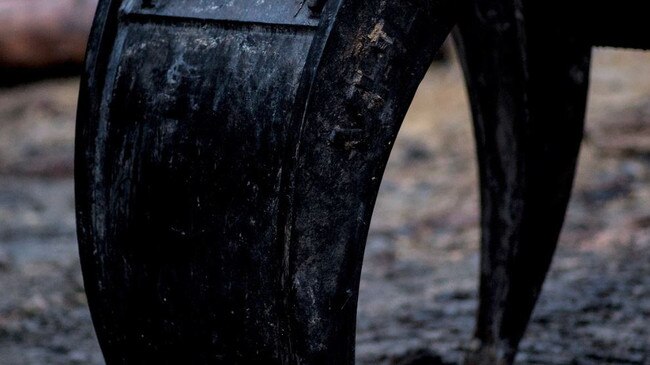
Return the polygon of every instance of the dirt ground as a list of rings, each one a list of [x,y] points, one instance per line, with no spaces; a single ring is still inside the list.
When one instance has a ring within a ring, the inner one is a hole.
[[[362,365],[457,364],[473,330],[478,270],[478,200],[471,126],[462,78],[456,62],[434,65],[422,84],[399,137],[384,179],[369,238],[361,288],[357,340],[358,363]],[[626,51],[596,50],[587,127],[575,191],[555,261],[518,358],[518,364],[650,364],[650,53]],[[78,80],[72,77],[0,90],[0,365],[104,364],[90,322],[82,285],[75,238],[72,163],[75,106]]]

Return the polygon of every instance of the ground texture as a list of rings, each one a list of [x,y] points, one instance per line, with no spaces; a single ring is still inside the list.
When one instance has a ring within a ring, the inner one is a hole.
[[[462,78],[455,61],[433,66],[420,88],[389,163],[371,227],[361,286],[357,340],[358,363],[362,365],[457,364],[472,333],[478,271],[478,202],[472,133]],[[627,51],[598,50],[595,57],[586,134],[573,198],[554,263],[518,358],[518,364],[650,364],[650,54]],[[0,89],[0,365],[32,365],[103,364],[86,305],[76,249],[72,176],[74,118],[78,78]]]

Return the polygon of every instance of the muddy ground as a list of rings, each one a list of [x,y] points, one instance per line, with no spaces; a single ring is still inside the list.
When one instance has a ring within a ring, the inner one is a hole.
[[[470,121],[462,79],[456,62],[434,65],[422,85],[403,128],[385,176],[369,238],[361,288],[358,330],[358,363],[364,365],[457,364],[472,332],[476,304],[478,227],[476,173]],[[521,364],[650,364],[650,53],[598,50],[595,58],[587,130],[576,186],[556,258],[517,361]],[[78,79],[71,78],[0,89],[0,365],[104,364],[91,325],[82,286],[75,238],[72,174],[74,118]]]

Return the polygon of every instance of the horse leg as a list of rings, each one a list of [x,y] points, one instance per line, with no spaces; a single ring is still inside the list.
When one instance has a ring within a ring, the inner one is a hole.
[[[304,7],[294,0],[273,1],[271,15],[268,2],[244,0],[217,7],[210,1],[158,2],[103,0],[93,33],[78,115],[76,182],[80,252],[89,304],[107,364],[264,364],[353,365],[356,307],[364,245],[381,177],[398,130],[419,83],[433,57],[455,23],[455,2],[418,0],[318,1]]]
[[[563,19],[547,10],[553,7],[529,1],[495,0],[474,0],[462,15],[455,36],[462,60],[472,107],[479,164],[482,226],[481,248],[480,300],[475,338],[464,364],[511,364],[528,323],[552,259],[570,196],[583,129],[587,93],[591,46],[578,38]]]

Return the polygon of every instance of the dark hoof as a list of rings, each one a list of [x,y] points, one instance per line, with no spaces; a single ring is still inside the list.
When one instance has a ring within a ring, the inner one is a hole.
[[[506,349],[506,345],[501,348],[492,344],[483,344],[476,340],[474,341],[468,350],[464,360],[463,365],[510,365],[513,361],[515,351]]]

